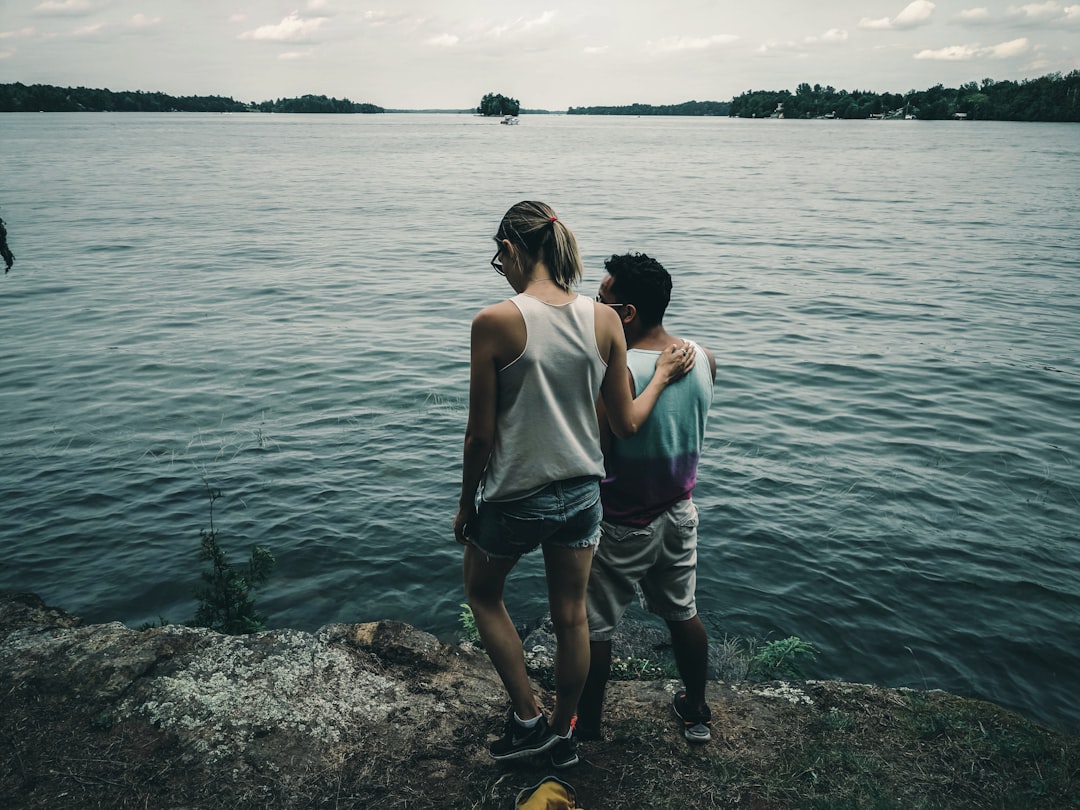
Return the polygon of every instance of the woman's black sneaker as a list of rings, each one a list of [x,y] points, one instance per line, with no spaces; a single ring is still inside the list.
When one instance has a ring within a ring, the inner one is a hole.
[[[551,748],[550,753],[551,765],[557,769],[567,768],[577,764],[579,760],[577,752],[576,732],[573,732],[569,738],[565,738],[557,736],[555,745]]]
[[[504,736],[489,746],[489,752],[495,760],[511,760],[530,756],[548,751],[561,739],[549,728],[546,718],[542,715],[534,726],[527,728],[518,723],[512,713],[507,721]]]

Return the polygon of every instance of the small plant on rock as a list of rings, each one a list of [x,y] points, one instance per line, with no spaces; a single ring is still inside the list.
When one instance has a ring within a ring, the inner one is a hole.
[[[462,641],[470,643],[477,647],[483,647],[472,610],[468,603],[461,603],[462,612],[458,615],[462,631]]]
[[[749,673],[751,677],[768,680],[773,679],[792,678],[801,679],[805,677],[796,659],[805,657],[816,658],[818,651],[810,644],[794,636],[783,639],[764,643],[755,651],[750,661]]]
[[[653,680],[668,677],[670,673],[662,665],[649,660],[631,656],[624,658],[616,657],[611,660],[610,679],[614,681],[637,680]]]
[[[227,562],[225,554],[218,542],[218,534],[214,526],[213,513],[214,502],[220,497],[220,491],[207,486],[210,502],[210,528],[200,530],[202,559],[211,562],[211,570],[201,574],[206,586],[196,591],[199,605],[191,626],[208,628],[225,634],[236,635],[257,632],[264,629],[265,617],[257,612],[253,596],[255,589],[268,579],[275,565],[275,559],[267,547],[253,546],[246,572],[238,572]]]

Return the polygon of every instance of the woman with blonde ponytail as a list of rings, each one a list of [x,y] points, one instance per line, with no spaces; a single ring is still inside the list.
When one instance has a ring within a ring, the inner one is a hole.
[[[488,748],[496,760],[509,760],[549,751],[554,767],[566,767],[578,762],[571,724],[589,668],[589,641],[586,614],[586,587],[602,514],[598,485],[605,472],[595,405],[601,398],[612,432],[620,438],[632,436],[651,411],[663,389],[691,368],[694,355],[681,343],[663,353],[649,386],[634,400],[626,360],[626,344],[617,305],[600,303],[572,292],[583,273],[575,235],[545,203],[526,201],[513,206],[503,217],[495,235],[497,250],[491,264],[517,294],[480,312],[472,321],[469,414],[464,445],[461,498],[454,526],[456,540],[464,546],[464,587],[482,642],[509,695],[511,707],[504,736]],[[504,581],[520,556],[540,546],[543,552],[551,617],[557,640],[555,667],[556,700],[550,723],[541,711],[529,683],[520,639],[503,602]]]

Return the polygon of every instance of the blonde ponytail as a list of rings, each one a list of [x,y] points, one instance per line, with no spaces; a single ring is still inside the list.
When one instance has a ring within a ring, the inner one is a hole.
[[[580,280],[583,270],[575,236],[571,230],[560,221],[551,207],[541,202],[523,201],[511,207],[503,217],[495,238],[499,240],[507,239],[523,252],[531,264],[541,259],[552,274],[552,279],[559,287],[567,292]]]

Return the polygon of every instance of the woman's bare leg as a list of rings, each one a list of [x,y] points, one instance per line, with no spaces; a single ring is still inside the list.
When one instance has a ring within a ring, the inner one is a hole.
[[[555,663],[556,705],[550,722],[551,729],[562,736],[567,734],[588,674],[590,659],[589,634],[586,607],[586,591],[594,550],[543,546],[551,616],[557,639]]]
[[[509,694],[514,711],[524,721],[539,715],[539,711],[526,670],[520,638],[503,604],[503,591],[506,577],[517,561],[491,557],[472,546],[465,546],[464,561],[464,584],[467,601],[472,610],[478,632],[488,655]]]

